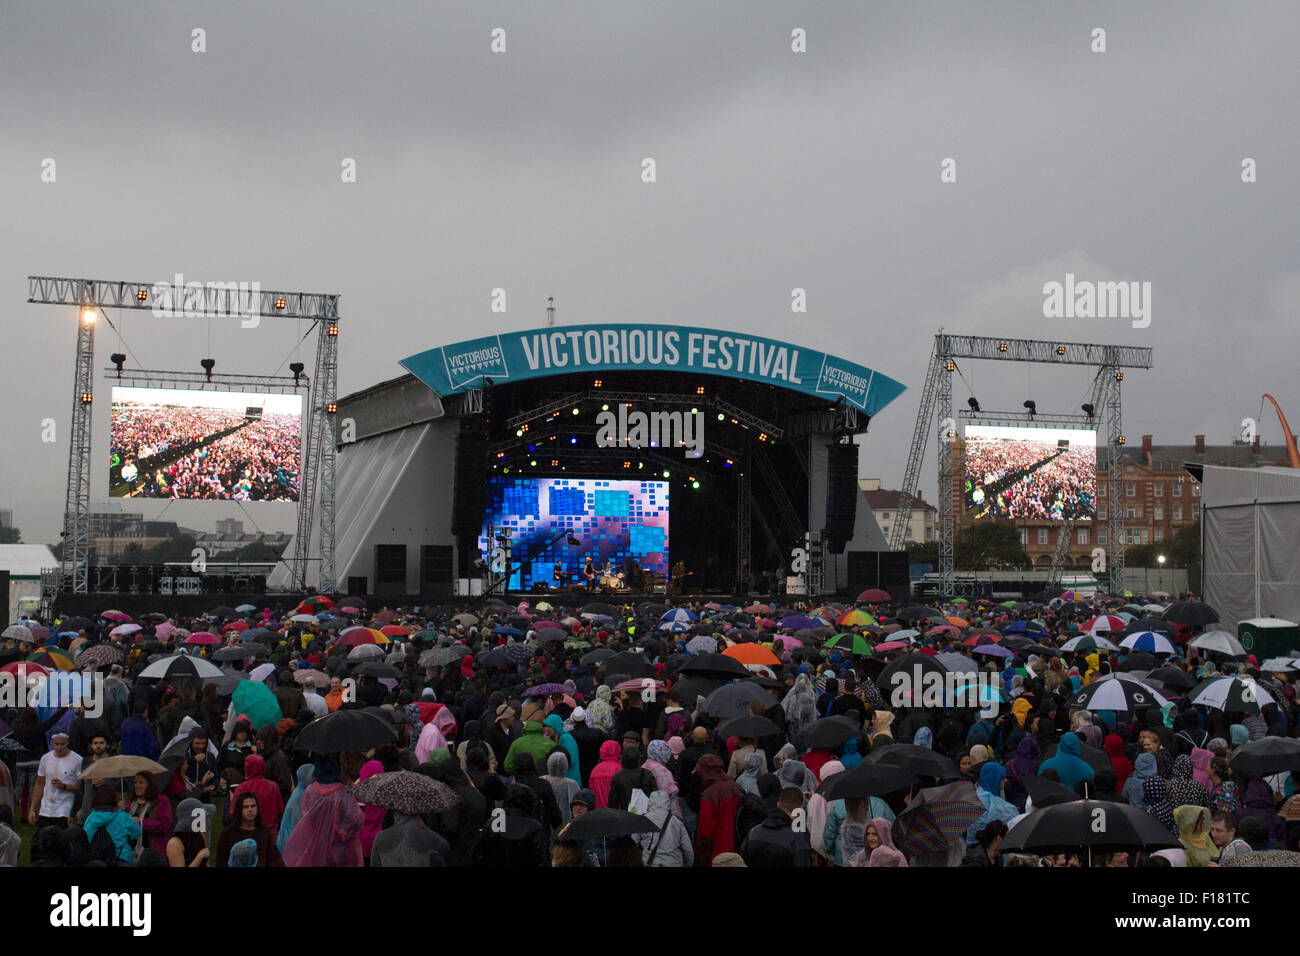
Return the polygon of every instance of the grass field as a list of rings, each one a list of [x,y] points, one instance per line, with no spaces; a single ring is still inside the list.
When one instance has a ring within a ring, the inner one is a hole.
[[[31,848],[36,829],[24,821],[16,824],[15,828],[22,840],[22,845],[18,861],[18,867],[24,867],[30,865]],[[220,813],[212,817],[212,827],[209,837],[209,846],[214,849],[219,841],[222,829],[222,822]]]

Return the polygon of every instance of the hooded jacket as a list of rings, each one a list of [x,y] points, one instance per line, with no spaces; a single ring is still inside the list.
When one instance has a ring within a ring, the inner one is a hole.
[[[260,754],[250,754],[244,761],[245,779],[234,791],[231,800],[232,808],[240,793],[251,792],[257,799],[260,819],[271,833],[273,839],[278,838],[278,824],[284,808],[279,786],[264,778],[265,760]]]
[[[522,734],[512,742],[503,762],[504,771],[508,774],[515,774],[515,758],[518,753],[525,752],[532,754],[535,765],[544,765],[549,754],[556,745],[543,734],[543,726],[540,722],[530,720],[524,724]]]
[[[582,779],[579,767],[579,750],[574,737],[563,730],[563,720],[558,714],[552,713],[543,721],[544,726],[551,728],[556,734],[557,738],[555,745],[562,749],[567,756],[567,768],[564,774],[576,784],[575,790],[582,788]],[[547,761],[548,773],[550,773],[548,756]]]
[[[1122,793],[1129,777],[1134,771],[1134,763],[1123,754],[1124,741],[1118,734],[1110,734],[1105,737],[1104,746],[1116,775],[1116,793]]]
[[[581,788],[569,774],[570,769],[568,756],[564,752],[554,751],[547,759],[547,773],[540,778],[551,786],[564,824],[571,819],[571,804]]]
[[[1023,807],[1028,796],[1026,782],[1029,777],[1036,776],[1038,772],[1038,758],[1040,753],[1037,741],[1033,738],[1026,736],[1019,741],[1015,757],[1007,763],[1004,789],[1006,800],[1017,807]]]
[[[796,830],[792,825],[791,816],[778,808],[770,811],[762,822],[751,829],[742,844],[740,853],[747,867],[767,867],[774,868],[807,867],[811,865],[811,846],[806,828]]]
[[[600,761],[592,771],[590,777],[590,789],[596,794],[596,805],[598,809],[609,806],[609,793],[612,780],[621,768],[619,760],[621,751],[617,741],[605,741],[600,748]]]
[[[979,783],[976,789],[976,796],[985,807],[984,811],[969,828],[967,832],[967,845],[977,844],[977,836],[983,828],[996,819],[1008,824],[1019,812],[1016,807],[999,795],[1005,778],[1005,769],[991,760],[981,765]]]
[[[669,795],[661,790],[650,794],[649,809],[645,815],[647,820],[660,828],[659,832],[638,834],[635,838],[641,846],[645,865],[655,867],[691,867],[694,861],[694,850],[689,832],[680,819],[672,813]]]
[[[1040,775],[1049,769],[1054,770],[1057,774],[1059,781],[1070,790],[1074,790],[1080,781],[1092,781],[1096,778],[1093,768],[1085,761],[1079,757],[1080,749],[1080,740],[1076,734],[1069,732],[1062,736],[1057,753],[1054,757],[1042,763],[1039,770]]]
[[[1138,755],[1134,765],[1134,771],[1130,776],[1122,790],[1122,795],[1130,805],[1140,809],[1145,809],[1145,802],[1143,785],[1145,780],[1157,774],[1157,763],[1153,754],[1143,753]]]
[[[736,815],[743,799],[743,793],[737,784],[727,777],[720,757],[713,753],[705,753],[697,763],[695,769],[704,786],[700,799],[700,812],[696,840],[696,866],[710,866],[714,858],[721,854],[735,852]]]

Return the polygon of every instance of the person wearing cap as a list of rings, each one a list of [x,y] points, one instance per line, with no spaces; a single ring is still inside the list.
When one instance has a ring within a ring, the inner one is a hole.
[[[605,737],[589,724],[587,712],[583,706],[574,707],[570,717],[573,727],[569,733],[576,746],[578,758],[579,781],[582,786],[588,786],[591,772],[600,760],[599,751]]]
[[[516,716],[516,712],[509,703],[504,701],[495,708],[495,717],[492,725],[484,735],[484,740],[492,750],[498,765],[502,764],[512,745],[517,738],[512,729]]]
[[[195,797],[187,797],[175,806],[175,824],[172,828],[172,838],[166,842],[166,860],[169,866],[208,866],[208,829],[216,809]]]
[[[28,822],[38,828],[53,826],[62,829],[68,827],[78,787],[78,777],[82,771],[83,758],[70,749],[68,732],[60,730],[51,735],[51,750],[40,758],[37,773],[37,781],[28,816]]]

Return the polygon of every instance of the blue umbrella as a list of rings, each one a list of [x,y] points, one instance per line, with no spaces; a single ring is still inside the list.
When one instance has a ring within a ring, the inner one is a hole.
[[[1048,631],[1044,625],[1036,621],[1032,621],[1016,620],[1001,631],[1004,635],[1016,633],[1031,633],[1047,635]]]
[[[664,622],[659,625],[659,630],[677,634],[687,632],[692,628],[690,622]]]
[[[661,618],[661,622],[670,624],[675,623],[684,623],[688,624],[699,620],[698,615],[694,612],[685,608],[675,608],[664,614]]]
[[[808,617],[797,615],[792,615],[782,618],[777,622],[779,628],[785,628],[797,630],[802,629],[813,628],[821,626],[822,622],[816,621]]]
[[[1120,646],[1134,650],[1152,652],[1158,654],[1177,654],[1177,649],[1167,636],[1157,632],[1145,631],[1130,635],[1123,640]]]
[[[1009,649],[996,644],[985,644],[976,646],[972,649],[972,653],[1008,658],[1014,656],[1014,652]]]
[[[277,635],[265,628],[251,628],[240,633],[239,641],[244,642],[251,642],[264,643],[261,638],[269,638],[272,640],[277,640]]]
[[[523,636],[523,632],[515,628],[508,626],[498,626],[492,630],[492,635],[502,635],[514,637]]]

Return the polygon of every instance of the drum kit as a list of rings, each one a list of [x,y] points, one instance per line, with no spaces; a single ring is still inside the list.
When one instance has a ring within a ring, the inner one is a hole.
[[[607,593],[625,589],[625,572],[611,573],[607,573],[601,575],[598,581],[598,586]]]

